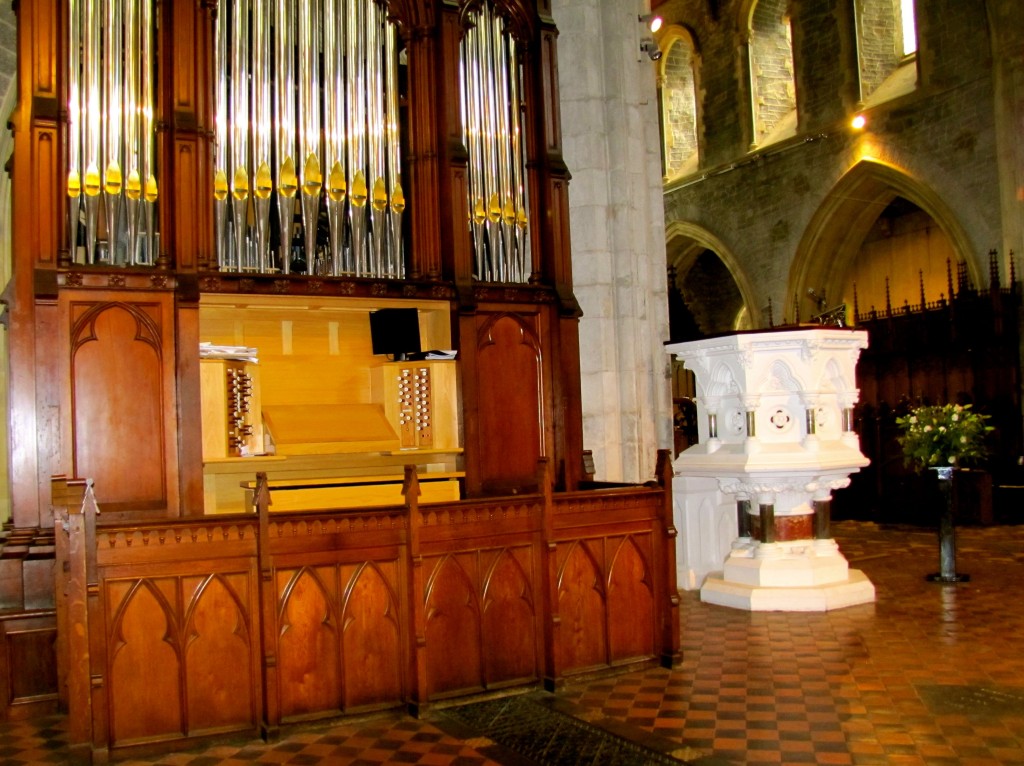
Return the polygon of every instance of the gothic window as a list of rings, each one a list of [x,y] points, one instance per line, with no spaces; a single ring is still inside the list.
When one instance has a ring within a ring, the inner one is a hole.
[[[917,74],[911,56],[916,53],[917,47],[915,17],[913,0],[857,0],[857,28],[862,100],[868,103],[886,100],[913,89]]]
[[[759,0],[752,6],[749,22],[751,81],[754,110],[754,142],[760,146],[794,134],[796,101],[792,33],[786,0]]]
[[[696,169],[698,160],[696,58],[695,46],[685,30],[675,28],[667,30],[663,40],[667,40],[667,52],[662,61],[662,111],[664,146],[664,167],[666,179],[676,177]]]
[[[901,0],[900,8],[901,12],[902,52],[905,56],[915,53],[917,49],[916,28],[914,9],[914,0]]]

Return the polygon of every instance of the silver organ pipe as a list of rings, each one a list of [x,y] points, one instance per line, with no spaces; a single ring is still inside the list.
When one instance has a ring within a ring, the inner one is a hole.
[[[141,38],[137,4],[127,0],[124,4],[124,28],[123,33],[124,67],[123,77],[124,89],[124,183],[127,241],[125,261],[128,265],[136,265],[139,259],[138,254],[140,216],[143,194],[144,178],[142,174],[139,133],[142,127],[142,110],[139,102],[140,62]]]
[[[400,221],[407,201],[401,186],[398,117],[398,47],[395,27],[387,21],[386,9],[371,0],[220,0],[217,16],[214,207],[218,224],[218,268],[227,271],[252,270],[267,272],[300,270],[322,275],[403,278],[405,271]],[[264,227],[273,203],[277,206],[281,247],[277,258],[271,258]],[[300,253],[291,253],[296,197],[299,202],[304,235]],[[228,248],[223,230],[233,233],[235,254]],[[235,225],[227,225],[229,189]],[[323,215],[328,225],[326,243],[318,225]],[[241,256],[251,252],[255,257],[249,262]]]
[[[469,165],[469,221],[477,280],[500,282],[525,282],[529,280],[528,200],[525,187],[525,155],[522,131],[521,71],[514,39],[505,31],[503,21],[493,13],[490,3],[484,2],[475,16],[474,25],[467,30],[461,45],[461,77],[463,120]]]
[[[229,102],[230,106],[229,128],[230,150],[229,154],[233,221],[233,256],[229,262],[234,270],[241,271],[245,266],[249,238],[248,231],[248,212],[250,192],[249,141],[249,84],[247,75],[249,39],[248,32],[248,0],[235,0],[231,15],[231,35],[229,42],[231,65]]]
[[[69,244],[72,262],[100,262],[126,265],[153,264],[156,235],[153,212],[158,192],[152,156],[153,138],[154,0],[69,0],[67,4],[68,86],[67,184]],[[79,251],[78,230],[83,211],[85,219],[85,246]]]
[[[144,226],[142,235],[145,245],[137,260],[140,265],[156,265],[159,238],[155,224],[155,210],[159,192],[156,178],[154,128],[154,107],[155,101],[154,86],[156,50],[154,40],[154,4],[148,0],[142,0],[140,22],[141,87],[142,91],[141,108],[142,129],[140,135],[140,164],[143,183],[143,204]]]
[[[276,132],[277,182],[276,200],[278,209],[280,238],[279,267],[284,274],[290,272],[295,196],[298,190],[298,173],[295,130],[296,120],[296,104],[294,95],[296,90],[294,49],[297,32],[296,0],[277,0],[275,19],[276,43],[275,55],[276,75],[274,125]],[[217,73],[218,79],[224,75],[219,67]]]
[[[214,180],[215,216],[215,237],[217,264],[220,269],[228,268],[232,250],[228,219],[229,175],[231,171],[228,136],[229,124],[229,88],[228,71],[229,53],[228,44],[231,34],[230,18],[225,10],[217,14],[215,22],[215,41],[214,45],[215,75]]]
[[[322,11],[318,0],[306,0],[299,3],[298,44],[298,86],[299,154],[302,161],[301,170],[301,208],[305,240],[306,260],[311,271],[316,271],[317,257],[317,233],[320,203],[320,195],[323,185],[322,165],[323,157],[321,146],[320,74],[319,57],[321,46],[320,34]]]
[[[273,76],[271,67],[272,45],[271,31],[273,0],[252,0],[252,21],[251,25],[252,43],[252,154],[251,161],[254,168],[253,202],[256,233],[255,242],[255,251],[245,265],[246,270],[265,272],[270,271],[270,211],[273,182],[271,149],[272,145],[272,100],[271,95]]]
[[[105,112],[104,127],[105,131],[104,150],[103,198],[105,211],[107,238],[107,250],[105,260],[111,263],[122,263],[119,255],[120,211],[123,186],[122,132],[123,106],[123,42],[121,22],[122,0],[106,0],[103,39],[104,63],[104,86],[103,93]]]
[[[79,262],[78,238],[82,191],[81,163],[83,135],[82,80],[81,61],[80,57],[83,19],[83,0],[69,0],[68,5],[69,18],[67,43],[69,54],[69,62],[67,82],[68,94],[68,175],[67,180],[69,253],[72,261]]]
[[[345,176],[344,85],[345,79],[343,42],[345,33],[345,23],[342,0],[324,0],[324,148],[326,177],[325,200],[328,215],[329,235],[328,252],[321,269],[324,274],[336,276],[342,273],[342,254],[344,231],[343,207],[347,191]]]

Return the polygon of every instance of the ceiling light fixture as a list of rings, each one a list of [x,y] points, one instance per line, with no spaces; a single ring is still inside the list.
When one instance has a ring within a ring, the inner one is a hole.
[[[652,13],[648,13],[639,16],[638,18],[641,23],[645,24],[651,33],[655,33],[662,27],[663,21],[661,17]]]
[[[640,48],[641,52],[646,53],[650,60],[655,61],[659,60],[662,56],[662,51],[652,37],[644,37],[640,43]]]

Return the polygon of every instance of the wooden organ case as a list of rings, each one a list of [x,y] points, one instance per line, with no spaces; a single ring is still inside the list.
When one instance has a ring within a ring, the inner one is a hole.
[[[0,617],[18,629],[0,634],[4,718],[62,706],[71,715],[70,739],[85,758],[242,731],[270,733],[288,722],[395,706],[419,707],[445,698],[679,658],[669,463],[663,458],[658,486],[604,486],[583,473],[577,302],[571,284],[567,182],[559,129],[556,38],[549,0],[390,0],[205,0],[201,2],[26,0],[18,4],[19,103],[13,115],[13,276],[5,291],[10,354],[11,518],[4,540],[36,539],[57,558],[52,570],[25,561],[3,570]],[[456,360],[390,359],[371,353],[367,313],[387,306],[419,309],[422,347],[457,350]],[[255,348],[258,361],[199,358],[203,342]],[[46,690],[17,678],[21,666],[55,682]],[[366,77],[362,88],[343,77],[355,67]]]

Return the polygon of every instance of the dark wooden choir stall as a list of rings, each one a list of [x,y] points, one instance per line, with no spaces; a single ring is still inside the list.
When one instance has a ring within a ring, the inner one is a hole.
[[[231,733],[273,733],[289,723],[393,707],[420,709],[443,700],[516,687],[553,686],[580,675],[679,659],[669,458],[662,454],[656,482],[638,487],[597,482],[584,469],[577,306],[572,290],[567,170],[561,152],[555,28],[548,0],[218,0],[22,0],[18,5],[19,99],[13,118],[14,274],[4,293],[10,353],[11,502],[0,558],[0,679],[4,719],[66,709],[75,753],[96,761]]]

